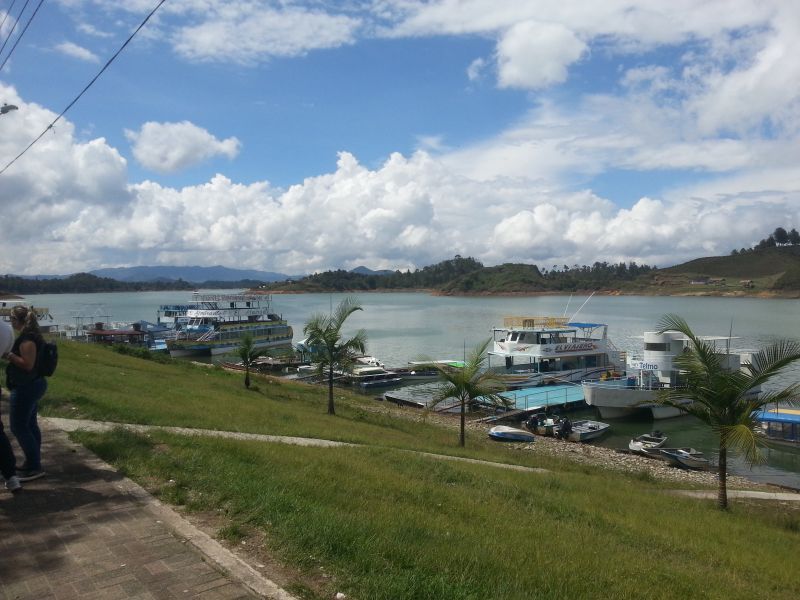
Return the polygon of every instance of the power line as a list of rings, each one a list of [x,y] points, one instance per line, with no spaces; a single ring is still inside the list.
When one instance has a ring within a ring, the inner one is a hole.
[[[83,95],[88,90],[124,49],[150,19],[166,0],[160,0],[153,10],[151,11],[110,59],[105,64],[89,83],[83,89],[67,106],[28,146],[6,165],[0,172],[1,175],[20,158],[48,132],[61,118]]]
[[[6,21],[16,1],[17,0],[12,0],[11,4],[7,10],[6,9],[4,17],[2,21],[1,23],[0,21],[0,31],[2,31],[2,28]]]
[[[6,45],[10,39],[22,15],[25,11],[30,0],[26,0],[26,1],[12,27],[8,35],[0,48],[0,55],[4,51]],[[9,14],[7,12],[6,16]]]
[[[44,1],[45,0],[40,0],[39,3],[33,13],[28,20],[24,28],[20,33],[11,49],[6,57],[0,65],[0,73],[11,56],[24,35],[32,21],[34,17],[35,17]]]

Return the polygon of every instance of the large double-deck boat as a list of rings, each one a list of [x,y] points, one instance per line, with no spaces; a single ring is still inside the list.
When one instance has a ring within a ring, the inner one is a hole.
[[[574,382],[622,369],[625,361],[625,353],[616,348],[607,336],[607,325],[598,323],[571,322],[567,317],[514,317],[505,317],[503,326],[494,328],[492,348],[489,352],[489,368],[501,373],[528,376],[524,384],[532,386],[552,382]],[[503,362],[499,365],[491,365],[492,357],[500,357]]]
[[[678,408],[653,402],[662,390],[686,387],[686,374],[674,367],[674,359],[688,348],[690,341],[684,334],[674,331],[659,332],[644,332],[644,355],[628,357],[626,373],[617,377],[587,378],[582,381],[584,397],[587,404],[598,408],[602,418],[622,418],[644,412],[649,414],[655,419],[671,418],[685,413]],[[750,361],[750,353],[730,351],[731,336],[697,336],[702,340],[710,343],[714,346],[723,366],[732,371],[737,370]],[[758,394],[760,389],[749,390],[753,394]]]
[[[271,296],[259,294],[214,294],[194,293],[186,311],[186,325],[180,330],[175,332],[175,337],[166,341],[171,356],[175,357],[225,354],[237,350],[246,334],[252,337],[255,349],[286,348],[290,350],[293,333],[292,329],[280,315],[271,312]]]

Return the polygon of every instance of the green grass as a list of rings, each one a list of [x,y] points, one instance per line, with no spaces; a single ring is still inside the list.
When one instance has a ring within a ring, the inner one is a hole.
[[[251,529],[262,530],[281,559],[310,574],[323,568],[335,581],[315,593],[328,598],[336,591],[344,591],[352,598],[386,599],[585,598],[796,598],[800,592],[795,566],[800,546],[798,532],[784,519],[743,509],[721,514],[712,503],[668,496],[649,483],[603,473],[521,473],[473,464],[453,463],[387,449],[359,448],[319,449],[219,439],[191,439],[159,433],[147,437],[118,430],[107,434],[79,434],[79,440],[169,502],[179,504],[191,511],[220,511],[229,522],[219,535],[238,542]]]
[[[181,361],[163,364],[117,353],[101,346],[61,342],[59,346],[60,362],[56,376],[50,379],[48,392],[41,407],[45,415],[151,425],[177,426],[263,434],[297,436],[435,452],[507,462],[534,464],[527,454],[510,455],[506,448],[470,431],[466,449],[459,448],[457,431],[393,416],[393,412],[419,413],[414,408],[399,409],[336,387],[336,417],[327,416],[327,388],[271,379],[254,379],[257,390],[245,390],[242,374],[194,365]]]
[[[338,590],[360,599],[613,598],[800,598],[795,562],[800,552],[799,513],[778,505],[733,504],[732,510],[723,514],[710,502],[665,495],[664,486],[645,473],[620,474],[511,449],[470,431],[465,451],[459,448],[457,430],[400,418],[385,405],[337,389],[337,416],[326,415],[326,389],[258,379],[259,392],[245,390],[241,375],[179,363],[162,364],[118,354],[102,347],[62,343],[59,369],[42,404],[45,414],[130,422],[336,439],[364,444],[356,448],[312,448],[212,438],[174,436],[159,432],[139,436],[121,429],[105,434],[77,433],[76,438],[162,499],[191,511],[214,515],[219,538],[236,544],[258,535],[278,558],[298,571],[287,587],[305,598],[329,598]],[[489,466],[437,460],[399,449],[465,456],[549,468],[549,473],[522,473]],[[376,405],[387,409],[386,414],[368,410]]]

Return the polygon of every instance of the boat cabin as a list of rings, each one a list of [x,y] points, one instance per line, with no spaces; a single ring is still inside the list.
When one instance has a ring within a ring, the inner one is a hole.
[[[760,432],[770,440],[776,442],[800,447],[800,409],[780,408],[758,411],[755,416],[760,425]]]
[[[493,344],[488,354],[491,368],[491,357],[502,357],[504,364],[494,368],[510,373],[551,373],[559,376],[580,371],[611,369],[615,370],[619,364],[619,351],[611,346],[607,337],[607,324],[571,322],[565,317],[546,317],[506,317],[502,327],[493,328]],[[615,353],[610,357],[609,352]]]

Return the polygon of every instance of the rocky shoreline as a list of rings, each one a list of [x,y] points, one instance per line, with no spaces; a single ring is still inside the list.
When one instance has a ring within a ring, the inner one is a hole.
[[[657,480],[682,484],[687,484],[714,488],[718,486],[718,474],[713,471],[698,471],[676,468],[663,461],[633,454],[624,453],[613,449],[582,443],[576,443],[549,437],[537,435],[534,443],[511,443],[507,446],[520,451],[560,458],[574,462],[630,474],[646,474]],[[459,428],[458,416],[400,408],[390,410],[393,415],[420,421],[434,422],[450,428]],[[787,488],[753,481],[741,476],[729,474],[727,480],[729,489],[774,491],[779,490],[786,491]],[[467,427],[475,431],[488,432],[492,425],[476,420],[467,422]]]

